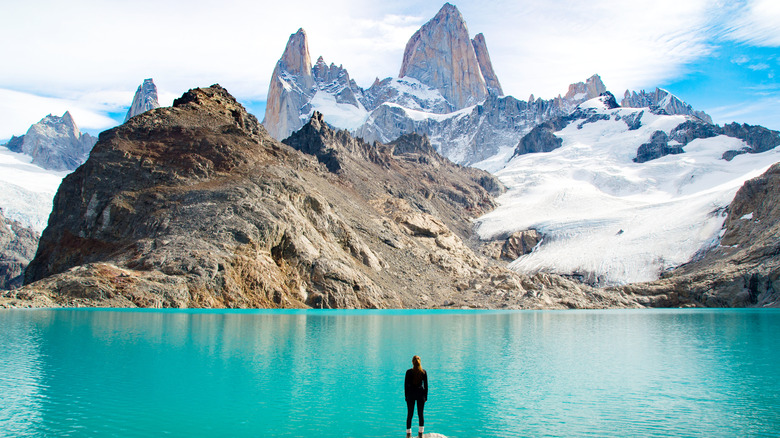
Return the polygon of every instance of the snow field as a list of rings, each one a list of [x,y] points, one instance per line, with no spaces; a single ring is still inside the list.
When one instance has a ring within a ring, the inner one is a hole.
[[[513,232],[531,228],[543,233],[545,239],[535,251],[512,262],[510,268],[527,273],[540,271],[581,275],[590,281],[604,285],[656,280],[662,271],[687,262],[698,252],[717,244],[727,207],[744,181],[759,175],[780,159],[780,151],[739,155],[730,162],[720,159],[723,152],[745,146],[741,140],[723,136],[694,140],[685,147],[685,154],[667,156],[644,163],[633,163],[638,146],[647,142],[657,129],[667,133],[685,120],[685,116],[654,115],[645,109],[640,129],[631,132],[623,121],[614,119],[642,111],[634,108],[605,109],[595,98],[581,106],[611,116],[611,120],[603,120],[578,126],[582,121],[575,121],[555,134],[563,139],[562,147],[552,152],[517,156],[496,174],[509,190],[497,199],[499,208],[477,220],[477,232],[482,239],[503,238]]]
[[[52,202],[61,181],[70,172],[64,171],[49,171],[31,163],[31,157],[27,155],[13,152],[4,147],[0,147],[0,207],[3,211],[3,215],[7,218],[19,221],[24,225],[40,233],[46,226],[52,207]]]

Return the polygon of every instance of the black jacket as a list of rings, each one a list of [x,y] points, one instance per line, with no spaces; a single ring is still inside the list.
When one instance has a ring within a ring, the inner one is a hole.
[[[425,371],[419,372],[412,368],[406,371],[404,389],[405,387],[405,400],[420,399],[427,401],[428,389],[428,385],[427,372]]]

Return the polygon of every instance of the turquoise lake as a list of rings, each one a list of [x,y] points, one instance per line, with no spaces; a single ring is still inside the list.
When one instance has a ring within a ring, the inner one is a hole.
[[[415,353],[429,373],[430,395],[425,409],[426,431],[453,437],[595,436],[780,436],[780,310],[624,310],[602,311],[235,311],[0,310],[0,436],[140,436],[404,437],[406,409],[402,381]]]

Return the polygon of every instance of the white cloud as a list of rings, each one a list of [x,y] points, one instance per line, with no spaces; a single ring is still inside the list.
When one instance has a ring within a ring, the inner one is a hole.
[[[58,98],[44,97],[0,88],[0,139],[7,139],[14,135],[24,134],[30,126],[49,114],[61,115],[69,110],[80,129],[101,130],[117,125],[116,121],[107,116],[107,112],[114,112],[123,108],[118,102],[128,102],[128,97],[127,93],[104,92],[96,92],[68,98]]]
[[[731,20],[726,25],[726,29],[727,37],[736,41],[760,46],[775,47],[780,47],[780,3],[776,0],[748,0],[745,5],[736,12]]]
[[[646,2],[611,0],[596,0],[585,2],[573,2],[558,0],[543,1],[502,1],[500,6],[477,12],[477,21],[464,11],[473,32],[484,32],[496,71],[506,92],[522,98],[533,92],[538,97],[551,97],[564,92],[569,83],[583,80],[596,72],[600,74],[608,88],[616,94],[628,88],[635,89],[654,86],[681,73],[687,63],[708,54],[710,50],[706,41],[708,25],[708,2],[704,0],[677,1],[665,0]]]
[[[765,63],[756,63],[758,64],[753,64],[748,66],[748,68],[754,71],[758,71],[765,70],[769,69],[769,65],[768,65]]]
[[[0,71],[0,88],[52,98],[29,102],[14,101],[31,111],[25,127],[52,111],[40,102],[68,102],[79,124],[97,126],[107,123],[105,113],[128,107],[134,91],[144,78],[154,77],[164,105],[190,88],[220,83],[242,101],[262,101],[266,96],[270,75],[291,33],[302,27],[307,30],[311,55],[344,66],[361,86],[369,86],[375,77],[397,76],[406,40],[441,7],[443,0],[404,0],[373,2],[358,0],[333,0],[326,2],[251,0],[227,0],[217,3],[210,0],[139,0],[132,2],[110,2],[97,0],[12,2],[3,8],[4,25],[0,29],[0,57],[6,64]],[[608,88],[620,96],[624,89],[650,88],[684,73],[687,64],[709,53],[708,39],[713,32],[713,20],[724,20],[710,0],[608,0],[574,1],[498,0],[490,2],[467,0],[455,2],[467,21],[471,35],[484,32],[496,72],[506,93],[525,99],[530,93],[546,98],[565,92],[569,83],[583,80],[594,73],[600,73]],[[745,16],[753,17],[764,9],[776,9],[772,1],[751,3]],[[20,132],[18,117],[0,121],[0,132]],[[94,93],[113,93],[122,98],[101,104]],[[9,109],[10,101],[0,105]],[[75,115],[82,110],[82,120]]]

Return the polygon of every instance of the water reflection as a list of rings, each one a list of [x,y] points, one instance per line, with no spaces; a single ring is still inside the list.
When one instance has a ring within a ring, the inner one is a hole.
[[[0,388],[0,436],[33,436],[40,426],[41,418],[40,402],[43,395],[41,379],[38,325],[47,318],[45,314],[26,314],[14,319],[0,318]]]
[[[431,391],[426,410],[429,429],[450,436],[659,436],[700,434],[727,436],[765,434],[780,430],[780,379],[774,369],[780,356],[780,313],[769,311],[447,312],[140,312],[64,311],[0,312],[0,393],[0,432],[10,436],[66,434],[140,436],[156,435],[307,436],[388,436],[404,427],[403,374],[418,353],[430,375]]]

